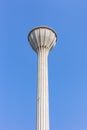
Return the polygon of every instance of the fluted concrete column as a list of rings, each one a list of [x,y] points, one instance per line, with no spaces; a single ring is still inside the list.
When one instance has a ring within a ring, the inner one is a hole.
[[[48,55],[48,49],[42,47],[38,52],[38,79],[37,94],[37,129],[35,130],[49,130],[49,103],[48,88],[48,59],[47,61]]]

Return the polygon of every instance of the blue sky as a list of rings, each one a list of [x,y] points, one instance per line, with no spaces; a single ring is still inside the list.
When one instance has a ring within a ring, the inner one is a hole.
[[[1,0],[0,3],[0,130],[31,130],[29,129],[35,130],[36,126],[36,90],[37,84],[37,56],[28,43],[27,36],[29,31],[34,27],[41,25],[49,26],[56,30],[59,38],[57,43],[54,49],[50,52],[49,57],[49,81],[50,103],[50,130],[87,130],[87,1],[85,0],[24,0],[14,0],[16,1],[8,0]]]

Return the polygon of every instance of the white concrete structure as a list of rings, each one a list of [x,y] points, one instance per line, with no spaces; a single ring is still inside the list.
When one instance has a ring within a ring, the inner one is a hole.
[[[48,57],[48,54],[49,52],[55,44],[57,40],[57,36],[55,32],[51,28],[42,26],[40,27],[35,28],[32,30],[31,31],[28,36],[28,40],[30,41],[30,44],[36,53],[37,53],[38,57],[38,77],[37,94],[37,123],[36,121],[37,126],[36,130],[49,130],[49,101],[48,84],[48,59],[47,61]]]

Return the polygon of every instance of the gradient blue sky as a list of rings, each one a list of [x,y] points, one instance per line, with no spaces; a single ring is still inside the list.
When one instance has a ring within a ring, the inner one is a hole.
[[[54,49],[50,52],[49,59],[49,81],[50,103],[50,130],[87,130],[87,1],[85,0],[13,0],[15,1],[9,0],[1,0],[0,3],[0,130],[35,130],[36,126],[36,95],[37,73],[37,56],[31,48],[28,43],[27,38],[28,32],[34,27],[41,25],[49,26],[56,30],[59,37],[58,41]]]

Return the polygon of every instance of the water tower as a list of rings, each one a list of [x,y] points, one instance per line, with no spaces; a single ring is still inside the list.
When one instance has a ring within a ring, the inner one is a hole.
[[[37,27],[31,30],[28,35],[28,39],[30,43],[30,44],[33,49],[37,54],[38,58],[38,75],[37,92],[37,118],[36,122],[37,126],[36,130],[49,130],[49,100],[48,83],[48,55],[51,49],[55,46],[57,39],[57,35],[54,30],[48,27],[42,26],[38,27]]]

